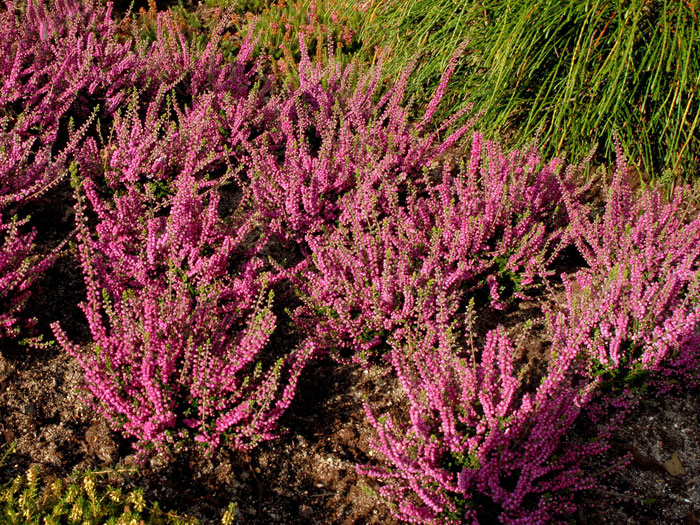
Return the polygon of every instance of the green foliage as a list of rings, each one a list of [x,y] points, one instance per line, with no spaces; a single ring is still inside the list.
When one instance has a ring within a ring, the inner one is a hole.
[[[9,525],[25,525],[94,524],[117,525],[183,525],[200,523],[195,518],[161,510],[157,502],[149,505],[144,497],[143,490],[139,488],[128,490],[104,484],[101,479],[110,475],[127,473],[130,469],[118,468],[75,473],[67,485],[59,479],[48,480],[40,478],[37,467],[30,467],[25,475],[18,476],[0,488],[0,522]],[[238,507],[232,501],[221,518],[221,525],[233,525]],[[5,449],[0,458],[1,467],[9,455],[15,452],[14,444]]]
[[[493,259],[493,269],[498,274],[500,286],[498,290],[503,300],[510,300],[513,293],[523,292],[522,279],[522,275],[513,271],[507,267],[512,251],[508,252],[510,253],[500,255]]]
[[[695,3],[660,0],[588,0],[584,1],[536,0],[517,2],[498,0],[475,2],[468,0],[393,0],[386,2],[371,1],[360,39],[368,46],[375,44],[392,46],[393,54],[386,73],[392,78],[419,54],[425,59],[412,78],[408,93],[430,93],[460,41],[468,41],[466,58],[452,82],[453,89],[443,110],[451,112],[471,101],[492,133],[510,137],[515,146],[526,142],[541,130],[545,156],[566,152],[575,157],[583,157],[595,143],[600,143],[599,160],[614,160],[612,133],[618,130],[629,158],[642,173],[659,177],[664,172],[672,178],[693,173],[700,156],[700,104],[696,95],[700,81],[700,53],[695,52],[700,34]]]
[[[640,348],[630,343],[623,345],[620,362],[618,366],[603,363],[596,359],[592,360],[590,365],[591,369],[591,376],[601,378],[601,384],[598,390],[605,395],[616,395],[628,390],[640,394],[644,394],[649,388],[648,380],[650,374],[649,370],[644,368],[641,359],[643,352]]]
[[[47,483],[41,479],[36,468],[32,466],[24,476],[20,475],[0,489],[0,522],[10,524],[38,524],[51,525],[80,523],[124,525],[137,524],[192,524],[198,522],[193,518],[178,515],[172,512],[165,512],[159,508],[158,504],[148,505],[140,488],[127,491],[110,486],[99,490],[97,483],[99,477],[120,471],[111,469],[97,472],[84,472],[74,476],[73,481],[66,485],[59,478]]]

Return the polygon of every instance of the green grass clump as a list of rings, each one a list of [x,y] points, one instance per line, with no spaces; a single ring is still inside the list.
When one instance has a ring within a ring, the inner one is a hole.
[[[195,518],[161,510],[157,502],[149,505],[144,497],[143,490],[138,488],[126,491],[109,485],[103,487],[99,480],[110,474],[124,472],[116,469],[110,469],[99,471],[87,471],[74,474],[68,485],[59,479],[46,483],[39,475],[37,467],[31,467],[25,474],[18,476],[0,488],[0,523],[10,525],[108,524],[113,525],[182,525],[200,523]],[[222,518],[222,525],[233,525],[236,508],[235,504],[231,503]],[[0,465],[12,450],[10,448],[0,460]]]
[[[123,492],[120,488],[108,487],[100,491],[96,488],[96,478],[99,473],[87,472],[68,485],[57,479],[45,486],[39,476],[37,468],[30,468],[24,476],[19,476],[0,491],[0,522],[10,524],[29,524],[56,525],[65,523],[94,524],[98,523],[126,525],[143,523],[150,524],[187,524],[198,523],[193,518],[183,517],[162,511],[156,503],[151,506],[147,506],[141,489]]]
[[[700,156],[700,68],[698,2],[651,0],[532,0],[516,2],[509,0],[391,0],[384,2],[374,0],[368,3],[364,28],[359,37],[366,44],[387,44],[394,50],[386,72],[393,77],[419,53],[425,59],[412,78],[409,93],[430,93],[459,43],[467,40],[467,54],[452,84],[451,103],[443,107],[450,112],[470,101],[475,104],[474,110],[485,112],[481,121],[491,132],[508,136],[515,145],[522,145],[540,130],[545,155],[566,153],[581,158],[598,142],[600,160],[611,162],[614,158],[612,134],[616,129],[625,145],[628,158],[646,175],[687,175],[695,173]]]

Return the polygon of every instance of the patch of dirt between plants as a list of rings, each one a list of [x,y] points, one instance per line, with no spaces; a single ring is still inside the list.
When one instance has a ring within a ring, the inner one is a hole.
[[[625,422],[613,435],[611,451],[594,460],[590,468],[598,468],[601,473],[605,471],[626,453],[631,461],[612,474],[599,489],[592,490],[584,499],[578,513],[579,524],[697,524],[700,517],[700,399],[699,392],[691,392],[681,397],[670,396],[646,399],[627,418]]]
[[[170,461],[156,455],[145,465],[138,464],[128,442],[107,428],[106,424],[81,403],[77,390],[82,380],[80,368],[71,357],[53,350],[48,350],[33,358],[15,359],[0,357],[0,438],[4,446],[16,442],[16,453],[8,459],[0,477],[0,482],[6,482],[35,464],[44,478],[66,478],[74,469],[105,468],[120,466],[137,467],[137,472],[112,476],[110,482],[127,489],[142,485],[150,502],[159,501],[161,507],[196,517],[204,523],[218,523],[229,502],[237,502],[240,523],[396,523],[386,509],[363,489],[363,481],[355,474],[354,462],[372,462],[374,454],[370,446],[374,432],[365,421],[362,403],[366,398],[379,413],[403,403],[397,380],[376,370],[365,371],[358,367],[347,368],[330,362],[313,362],[300,382],[298,396],[282,423],[291,430],[278,440],[264,443],[249,453],[238,453],[222,450],[211,459],[196,449],[187,449]]]

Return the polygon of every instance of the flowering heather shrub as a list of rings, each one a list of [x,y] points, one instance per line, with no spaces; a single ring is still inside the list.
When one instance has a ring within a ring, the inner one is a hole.
[[[220,112],[219,133],[231,137],[230,146],[235,148],[240,140],[239,132],[247,120],[253,120],[249,110],[262,99],[266,89],[250,92],[257,69],[250,62],[253,45],[250,37],[245,39],[235,60],[226,64],[217,48],[223,23],[213,33],[210,43],[203,51],[187,44],[170,16],[164,12],[158,15],[158,39],[149,47],[132,37],[124,41],[118,30],[119,25],[111,18],[111,3],[104,8],[87,1],[65,0],[48,7],[42,2],[29,2],[24,13],[11,1],[0,16],[0,130],[11,134],[11,144],[23,155],[35,158],[37,165],[12,180],[15,188],[29,194],[38,186],[47,185],[58,177],[57,169],[47,170],[43,168],[57,148],[63,149],[68,116],[83,121],[100,105],[109,121],[117,110],[137,98],[141,108],[149,108],[145,126],[149,131],[155,124],[166,93],[173,99],[172,110],[178,114],[179,120],[201,118],[195,110],[183,117],[189,110],[180,108],[174,101],[177,93],[180,102],[191,107],[195,98],[209,96],[217,100],[211,109]],[[195,144],[199,147],[201,139],[212,140],[214,134],[210,128]]]
[[[83,186],[97,217],[96,238],[91,234],[80,203],[76,212],[80,230],[80,254],[88,293],[87,302],[82,304],[94,342],[84,349],[70,342],[58,324],[52,325],[57,340],[83,367],[87,386],[99,411],[126,436],[136,438],[136,446],[142,453],[152,446],[162,452],[168,445],[193,439],[212,450],[225,440],[237,448],[250,448],[259,441],[273,438],[276,421],[290,404],[308,349],[291,352],[264,370],[260,358],[277,320],[271,310],[272,294],[267,292],[260,259],[241,254],[243,240],[252,227],[251,219],[235,225],[224,224],[217,215],[218,198],[217,193],[199,194],[193,176],[179,175],[176,184],[177,191],[165,216],[149,207],[149,199],[133,185],[127,194],[116,198],[113,205],[100,199],[95,185],[88,178]],[[234,266],[232,260],[243,255],[243,261]]]
[[[253,45],[250,35],[243,41],[238,55],[232,63],[223,63],[215,45],[222,26],[218,28],[208,46],[202,51],[188,45],[167,13],[157,15],[158,38],[148,50],[142,50],[147,70],[159,71],[160,80],[155,91],[152,87],[132,92],[121,108],[114,113],[110,137],[99,146],[97,141],[89,137],[78,157],[82,170],[100,184],[105,183],[114,190],[139,182],[146,184],[153,192],[172,196],[170,184],[179,174],[196,176],[201,188],[205,179],[220,179],[231,165],[243,159],[244,146],[251,134],[255,134],[274,117],[274,109],[263,103],[272,82],[269,77],[263,86],[252,86],[258,67],[250,62]],[[103,164],[96,162],[100,156]],[[168,65],[161,69],[160,63]],[[210,184],[222,182],[215,180]]]
[[[618,147],[618,164],[603,216],[596,216],[567,192],[566,201],[571,223],[568,235],[587,262],[588,267],[564,278],[567,302],[563,317],[550,312],[550,320],[553,325],[565,324],[570,343],[581,347],[594,365],[593,371],[660,371],[667,374],[675,370],[694,382],[698,381],[700,357],[700,217],[689,209],[690,202],[697,199],[697,191],[679,187],[666,203],[660,190],[646,190],[634,197],[627,181],[627,166]]]
[[[549,523],[574,511],[573,496],[575,491],[589,488],[594,482],[581,471],[581,463],[589,455],[607,448],[603,439],[578,444],[566,442],[565,434],[590,398],[596,382],[581,383],[574,378],[576,349],[560,346],[563,340],[553,340],[558,356],[534,392],[524,393],[514,366],[514,348],[501,328],[488,332],[485,344],[478,357],[468,356],[456,345],[454,336],[446,325],[432,324],[421,330],[413,330],[405,346],[394,345],[389,357],[410,404],[408,425],[397,424],[388,413],[378,419],[368,404],[365,409],[369,421],[378,433],[377,449],[384,464],[358,466],[357,470],[383,482],[378,495],[387,500],[396,518],[413,523]]]
[[[547,263],[559,248],[558,241],[562,230],[554,210],[561,197],[555,172],[558,160],[541,167],[535,148],[527,153],[514,151],[504,155],[496,144],[488,142],[482,147],[482,136],[475,132],[469,165],[455,176],[445,167],[441,183],[431,185],[409,185],[404,202],[398,202],[402,186],[389,180],[376,188],[373,180],[360,181],[356,190],[343,198],[339,226],[325,236],[306,236],[314,263],[304,271],[300,281],[306,304],[296,315],[313,333],[319,347],[333,348],[337,346],[353,349],[356,359],[364,360],[370,350],[403,326],[433,322],[445,323],[452,319],[464,303],[467,293],[488,286],[492,308],[504,309],[504,292],[526,299],[525,291],[541,284],[540,279],[548,276]]]
[[[130,42],[118,43],[116,36],[117,26],[111,17],[111,4],[100,6],[93,2],[64,0],[47,7],[43,1],[23,3],[8,2],[5,10],[0,12],[0,112],[16,116],[22,113],[27,121],[26,130],[34,126],[47,131],[53,129],[55,141],[60,119],[67,115],[85,119],[99,102],[110,111],[114,110],[126,94],[133,88],[145,84],[146,78],[142,59],[132,51]]]
[[[33,324],[33,320],[22,320],[19,314],[31,294],[31,287],[45,270],[51,266],[55,258],[53,253],[40,257],[34,244],[37,232],[29,223],[29,216],[19,221],[18,216],[27,216],[27,203],[39,198],[56,184],[64,170],[69,156],[77,147],[91,122],[91,118],[77,130],[69,126],[66,143],[57,151],[58,120],[50,111],[58,111],[59,115],[65,108],[51,107],[51,101],[57,102],[53,91],[47,94],[36,104],[25,100],[27,107],[19,105],[21,112],[15,110],[18,94],[24,85],[15,82],[20,73],[17,59],[8,75],[2,76],[9,71],[1,68],[6,64],[0,64],[0,338],[18,335],[21,327]],[[12,33],[12,22],[2,18],[8,13],[0,12],[0,31],[9,29],[8,33]],[[9,54],[0,54],[0,61],[8,58]],[[7,44],[2,40],[0,46]]]
[[[381,83],[381,63],[367,74],[354,63],[344,68],[329,48],[329,64],[312,63],[304,42],[300,36],[301,58],[299,66],[300,87],[276,101],[280,112],[278,126],[257,138],[250,150],[252,162],[249,184],[246,189],[249,201],[269,219],[268,230],[283,239],[293,239],[302,243],[306,234],[314,234],[333,226],[341,211],[339,199],[359,182],[378,185],[382,181],[401,180],[420,175],[424,167],[455,143],[469,128],[464,124],[440,143],[438,136],[453,125],[462,114],[458,114],[431,133],[422,132],[441,99],[456,62],[456,55],[452,60],[424,116],[418,123],[408,123],[407,108],[401,105],[410,69],[406,70],[396,85],[378,100]]]
[[[202,50],[187,42],[169,12],[157,14],[157,38],[150,46],[132,36],[125,36],[112,16],[112,3],[103,5],[87,0],[57,0],[48,7],[43,1],[29,2],[25,8],[14,2],[8,2],[5,11],[0,12],[3,24],[0,30],[3,52],[0,56],[0,74],[4,84],[0,93],[0,104],[43,104],[48,119],[60,117],[76,99],[83,105],[87,101],[102,101],[109,115],[125,102],[134,87],[150,97],[156,96],[162,86],[182,80],[187,94],[192,97],[209,90],[231,92],[234,97],[246,96],[255,71],[248,66],[253,47],[249,37],[244,39],[237,57],[229,63],[224,62],[218,48],[225,20],[213,29],[208,45]],[[88,104],[87,114],[93,108]]]
[[[86,130],[86,126],[81,127],[80,133],[73,133],[72,124],[67,126],[67,116],[82,90],[94,89],[96,61],[97,45],[93,34],[89,36],[85,26],[90,24],[105,30],[104,20],[110,11],[103,9],[84,14],[75,2],[67,2],[63,9],[47,11],[41,3],[29,2],[26,7],[25,19],[20,19],[16,12],[17,6],[10,1],[4,10],[0,10],[0,210],[9,203],[20,203],[41,193],[55,184],[64,172],[66,158],[75,148]],[[93,108],[85,104],[83,116],[87,118]]]
[[[22,234],[22,228],[28,223],[28,218],[21,221],[14,218],[7,221],[0,212],[0,342],[5,338],[14,338],[19,336],[21,328],[34,324],[34,320],[21,319],[20,314],[30,295],[30,288],[38,278],[53,262],[53,256],[45,257],[40,260],[37,256],[34,245],[36,234],[34,230]]]
[[[253,25],[241,43],[237,56],[232,60],[225,61],[221,49],[221,37],[228,21],[226,16],[222,16],[218,23],[210,33],[206,46],[202,49],[194,42],[188,43],[180,27],[170,12],[157,13],[156,39],[149,48],[139,49],[146,63],[146,69],[149,75],[160,80],[161,84],[169,85],[181,79],[185,88],[185,93],[192,98],[209,91],[217,93],[229,93],[236,99],[245,101],[258,68],[258,63],[251,64],[251,58],[255,45],[252,36],[254,27]],[[158,89],[152,89],[154,95]],[[146,43],[136,42],[141,46]]]
[[[27,202],[44,194],[63,180],[69,160],[76,156],[83,172],[95,177],[99,172],[99,159],[108,162],[113,170],[105,174],[110,182],[119,177],[131,182],[143,174],[162,178],[175,176],[165,168],[198,174],[216,162],[230,162],[225,148],[236,149],[254,122],[266,115],[261,110],[256,120],[251,113],[266,91],[249,92],[256,69],[248,64],[252,47],[250,39],[244,41],[238,59],[226,65],[216,50],[217,32],[208,47],[202,51],[187,46],[166,14],[158,17],[158,40],[148,49],[132,38],[124,39],[111,15],[111,6],[76,0],[65,0],[56,2],[7,2],[0,10],[0,212],[6,218],[23,211]],[[12,265],[30,263],[26,257],[33,236],[22,236],[24,251],[15,253],[6,251],[17,249],[20,237],[0,238],[4,268],[0,268],[0,278],[8,283],[3,298],[16,306],[26,301],[30,279],[21,282]],[[100,106],[108,122],[116,114],[117,141],[99,153],[96,138],[87,135]],[[170,121],[159,115],[166,94],[170,95],[170,108],[178,117],[177,127],[169,126]],[[175,87],[191,106],[181,109],[175,101]],[[122,119],[117,111],[131,100],[134,105]],[[138,104],[148,109],[143,125],[137,114]],[[8,306],[6,317],[14,321],[17,308]],[[4,224],[0,235],[5,236],[11,226]],[[34,270],[26,266],[23,275],[32,275]],[[20,295],[10,299],[13,288]],[[76,132],[74,123],[76,119],[81,124]]]
[[[251,128],[265,112],[257,107],[257,100],[253,97],[245,101],[236,101],[230,93],[215,94],[211,92],[193,98],[191,107],[180,108],[172,92],[166,95],[164,88],[157,98],[148,105],[144,117],[139,117],[139,97],[134,97],[125,112],[116,112],[111,134],[101,152],[95,139],[87,138],[77,158],[81,171],[98,183],[104,183],[115,191],[138,183],[150,188],[152,192],[171,196],[174,190],[170,185],[180,174],[197,178],[200,185],[219,183],[232,158],[243,158],[237,150],[248,137]]]

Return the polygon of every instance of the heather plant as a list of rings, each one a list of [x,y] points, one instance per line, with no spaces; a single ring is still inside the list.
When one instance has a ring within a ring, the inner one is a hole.
[[[0,340],[7,337],[17,338],[22,328],[29,328],[36,323],[36,319],[24,319],[20,314],[30,297],[33,286],[44,272],[51,266],[59,249],[39,248],[36,244],[37,231],[30,221],[31,206],[42,199],[63,177],[68,159],[78,146],[91,122],[91,118],[77,130],[69,123],[66,142],[61,150],[57,151],[56,137],[58,132],[58,122],[45,116],[48,108],[42,107],[43,103],[26,107],[20,115],[14,114],[11,108],[12,104],[5,106],[0,101]],[[13,94],[12,79],[5,76],[3,85],[7,93]],[[13,96],[6,96],[3,101],[11,100]],[[38,339],[34,338],[32,343],[38,343]],[[47,94],[46,99],[53,100]]]
[[[217,47],[222,26],[213,32],[210,44],[202,50],[189,46],[169,15],[163,12],[157,16],[157,39],[150,48],[134,37],[125,37],[112,16],[112,5],[102,6],[89,2],[70,0],[56,3],[32,2],[22,4],[8,1],[0,11],[0,209],[5,221],[16,214],[26,217],[31,205],[65,180],[68,163],[75,157],[82,169],[102,185],[101,174],[115,189],[119,178],[129,182],[144,176],[144,182],[162,183],[152,191],[166,194],[175,169],[205,177],[203,171],[216,168],[221,176],[228,164],[242,156],[235,151],[266,114],[264,110],[252,113],[264,96],[268,87],[252,90],[256,69],[250,62],[252,47],[250,38],[243,41],[237,60],[225,64]],[[4,221],[1,235],[15,234],[3,240],[3,266],[0,278],[8,281],[2,301],[10,301],[3,323],[14,323],[18,305],[27,300],[27,286],[33,279],[21,281],[16,271],[19,260],[28,265],[29,236],[21,237],[16,228]],[[97,116],[97,133],[109,128],[113,117],[116,140],[99,146],[93,125]],[[10,248],[19,250],[20,236],[25,245],[22,252],[9,253]],[[28,266],[22,269],[23,276],[37,275]],[[9,296],[16,287],[18,296]],[[170,113],[161,111],[165,105]]]
[[[322,0],[314,2],[307,0],[296,1],[280,0],[273,2],[232,2],[228,0],[207,1],[193,12],[180,7],[173,8],[174,15],[187,39],[202,47],[206,45],[212,29],[222,17],[229,19],[227,29],[222,35],[221,52],[225,58],[233,57],[244,35],[249,34],[255,28],[256,41],[255,54],[268,57],[275,76],[298,84],[298,73],[295,65],[300,58],[299,36],[304,36],[311,50],[319,61],[326,59],[324,42],[329,38],[337,43],[336,50],[340,59],[346,62],[361,46],[355,37],[362,22],[361,15],[354,5],[334,1]],[[153,7],[141,14],[147,38],[156,38],[153,28],[154,12]]]
[[[87,26],[96,26],[98,30],[108,31],[109,9],[93,10],[87,13],[82,12],[78,3],[68,2],[63,10],[46,10],[42,3],[29,2],[23,21],[15,11],[17,7],[10,1],[4,11],[0,9],[0,97],[0,210],[11,204],[21,204],[40,195],[56,185],[65,172],[65,164],[68,157],[75,149],[85,133],[96,108],[83,99],[80,104],[81,92],[93,92],[103,76],[98,73],[100,62],[95,56],[110,53],[106,60],[118,61],[124,59],[124,50],[120,48],[101,49],[93,34],[86,30]],[[76,133],[73,116],[80,118],[81,127]],[[119,82],[113,77],[110,90],[118,88]],[[80,110],[69,116],[69,109],[79,106]],[[108,90],[106,99],[112,94]]]
[[[491,308],[503,309],[511,298],[527,299],[528,292],[540,287],[552,272],[546,267],[559,251],[564,217],[556,211],[561,198],[557,176],[558,160],[542,165],[537,150],[502,152],[498,145],[490,142],[482,143],[482,135],[474,132],[469,164],[453,175],[448,164],[443,165],[442,182],[411,184],[401,200],[401,184],[387,181],[376,187],[372,178],[359,182],[357,188],[343,197],[338,227],[325,235],[306,237],[313,261],[302,273],[298,282],[306,304],[296,312],[300,327],[310,330],[319,347],[351,350],[354,359],[366,360],[373,348],[399,335],[402,328],[434,322],[445,323],[456,315],[479,289],[487,289]]]
[[[567,301],[562,317],[550,312],[551,321],[556,326],[563,322],[572,344],[579,345],[598,373],[620,371],[629,377],[652,371],[681,374],[686,382],[697,383],[700,363],[698,326],[700,321],[700,220],[691,205],[698,199],[697,190],[679,186],[666,202],[665,192],[658,188],[645,189],[634,195],[628,183],[629,173],[624,157],[618,147],[618,163],[609,191],[607,203],[600,215],[594,209],[573,198],[570,191],[566,192],[565,200],[571,223],[567,234],[588,265],[572,275],[563,275]]]
[[[277,100],[279,115],[276,126],[255,139],[249,150],[251,159],[249,182],[244,188],[248,202],[268,219],[268,231],[283,240],[295,240],[303,245],[305,236],[319,233],[334,226],[341,213],[340,198],[360,183],[378,185],[381,181],[406,180],[422,176],[422,170],[457,142],[469,128],[468,124],[462,125],[442,141],[437,137],[453,126],[461,115],[457,113],[432,133],[424,132],[425,125],[430,122],[451,75],[456,57],[445,73],[441,84],[424,114],[417,122],[409,123],[407,107],[402,104],[410,69],[406,70],[393,88],[380,97],[381,62],[366,73],[356,63],[343,68],[329,48],[330,61],[326,66],[310,60],[304,41],[300,36],[301,58],[299,65],[300,86]]]
[[[84,120],[100,102],[108,113],[114,110],[134,86],[144,86],[148,74],[139,55],[132,50],[131,42],[118,42],[117,25],[112,17],[111,4],[100,6],[90,2],[68,0],[48,6],[44,1],[23,3],[9,2],[1,13],[2,19],[1,38],[3,50],[0,66],[0,77],[2,84],[0,99],[0,115],[9,115],[11,119],[25,118],[25,130],[37,129],[52,132],[53,140],[61,139],[58,124],[66,125],[61,119],[73,117]]]
[[[155,211],[143,189],[134,184],[124,196],[103,200],[91,179],[85,179],[83,187],[98,221],[92,230],[79,200],[76,213],[79,229],[80,253],[88,300],[82,304],[94,342],[84,348],[70,342],[58,323],[52,325],[57,341],[82,366],[93,405],[125,436],[135,438],[135,446],[142,454],[194,441],[211,451],[225,441],[235,448],[246,449],[275,436],[275,424],[291,401],[298,378],[310,349],[291,350],[282,356],[272,356],[264,350],[277,321],[271,310],[272,294],[267,289],[261,261],[254,256],[258,246],[243,247],[253,226],[251,217],[233,225],[222,222],[218,215],[219,196],[214,190],[201,194],[192,175],[179,175],[174,196],[165,210]]]
[[[252,27],[241,43],[236,57],[225,61],[221,51],[221,38],[227,22],[226,17],[222,17],[211,31],[206,46],[202,48],[194,42],[188,41],[170,12],[157,13],[156,39],[149,48],[144,41],[135,40],[143,49],[149,73],[167,85],[181,80],[186,96],[193,98],[208,91],[219,93],[230,92],[234,97],[245,100],[256,72],[256,65],[249,62],[254,48]]]
[[[107,139],[88,140],[78,158],[83,172],[116,191],[125,185],[139,183],[161,197],[172,196],[170,185],[179,174],[196,176],[199,185],[220,184],[241,167],[247,141],[275,118],[274,109],[265,102],[271,85],[271,78],[258,79],[258,63],[251,60],[254,44],[251,30],[241,44],[233,62],[224,62],[217,45],[224,23],[219,24],[206,48],[202,50],[187,42],[170,13],[157,13],[157,39],[144,54],[148,69],[158,69],[160,64],[170,64],[154,91],[153,86],[133,91],[121,108],[114,113],[110,134]]]
[[[175,93],[163,87],[156,98],[148,104],[144,116],[140,116],[139,96],[135,93],[125,111],[117,111],[110,134],[101,147],[93,137],[86,140],[76,158],[83,174],[116,192],[133,185],[140,185],[150,191],[155,203],[173,195],[175,189],[170,186],[180,174],[196,177],[201,187],[216,184],[220,185],[237,170],[236,166],[243,158],[243,145],[259,123],[264,122],[265,109],[259,104],[264,92],[252,92],[246,100],[237,99],[230,91],[204,93],[193,98],[191,106],[180,107]]]
[[[376,429],[378,438],[373,446],[380,456],[377,464],[357,466],[358,472],[376,479],[381,484],[377,495],[389,505],[395,517],[408,523],[547,523],[570,516],[575,510],[574,497],[576,492],[590,488],[595,481],[580,468],[587,456],[606,449],[605,434],[591,440],[574,442],[567,433],[591,398],[596,382],[577,380],[576,348],[566,346],[566,341],[557,336],[552,342],[557,358],[551,361],[546,374],[534,391],[524,391],[521,374],[515,368],[515,349],[501,328],[488,332],[483,348],[478,351],[461,348],[449,325],[435,323],[420,328],[414,327],[405,343],[391,347],[390,359],[409,405],[407,417],[398,422],[388,413],[377,418],[369,404],[364,405],[368,421]]]
[[[126,47],[114,45],[101,46],[94,33],[109,35],[111,26],[110,8],[68,1],[57,8],[48,8],[41,2],[30,2],[26,5],[8,1],[0,11],[0,216],[0,273],[2,312],[0,336],[17,335],[22,322],[18,316],[19,310],[28,300],[32,285],[53,260],[53,254],[40,258],[34,244],[37,233],[26,218],[21,220],[13,216],[27,217],[29,204],[42,197],[63,178],[70,155],[78,148],[95,114],[81,94],[93,92],[104,76],[98,71],[107,64],[118,66],[108,80],[109,86],[105,94],[106,101],[123,85],[123,70],[131,66]],[[85,116],[86,120],[77,131],[69,114],[72,107],[77,116]]]
[[[98,8],[68,1],[58,9],[46,9],[43,3],[28,2],[27,6],[8,1],[0,11],[0,285],[0,337],[18,337],[21,328],[28,328],[35,320],[22,318],[19,313],[29,300],[32,286],[54,260],[55,252],[40,254],[36,244],[37,233],[28,216],[32,205],[60,182],[64,175],[68,159],[79,146],[95,114],[86,103],[81,106],[87,111],[86,120],[77,131],[68,110],[78,104],[82,92],[92,92],[102,75],[94,75],[101,64],[101,60],[118,62],[123,59],[125,50],[117,46],[101,48],[88,28],[109,32],[109,8]],[[118,89],[119,82],[113,77],[112,89]]]
[[[69,0],[61,4],[48,7],[42,2],[30,2],[24,11],[12,2],[2,12],[2,43],[4,47],[0,65],[0,115],[8,126],[19,120],[24,125],[15,132],[26,134],[37,129],[51,135],[51,143],[60,137],[59,120],[74,117],[79,121],[85,120],[97,105],[101,105],[106,119],[130,102],[136,89],[142,108],[176,86],[182,103],[189,105],[193,99],[207,92],[222,94],[228,92],[236,101],[247,100],[256,72],[255,66],[250,63],[252,48],[250,37],[243,40],[236,59],[224,63],[219,47],[224,22],[212,30],[209,43],[203,50],[187,42],[169,13],[158,13],[156,20],[156,39],[150,46],[133,36],[124,36],[120,30],[124,22],[118,24],[112,17],[111,4],[101,7],[89,2]]]
[[[34,242],[36,235],[36,230],[25,231],[28,219],[19,220],[16,216],[6,221],[0,212],[0,340],[18,337],[23,329],[30,328],[36,323],[36,319],[28,319],[21,315],[29,299],[32,287],[46,269],[50,267],[53,262],[53,256],[45,257],[39,257]]]
[[[562,150],[581,158],[595,142],[601,143],[600,157],[611,164],[615,160],[611,137],[615,129],[622,135],[630,159],[643,174],[660,177],[665,171],[690,178],[695,171],[700,150],[698,135],[700,112],[696,93],[700,79],[700,59],[694,49],[698,38],[697,8],[692,3],[655,0],[577,2],[573,1],[513,2],[509,0],[482,2],[443,0],[410,1],[396,0],[384,2],[365,2],[366,16],[358,38],[365,46],[380,45],[394,50],[386,69],[388,77],[397,75],[420,52],[424,58],[407,91],[420,97],[424,90],[439,83],[440,75],[454,50],[463,41],[469,41],[467,59],[462,62],[449,97],[451,110],[471,102],[477,111],[484,111],[493,132],[503,136],[510,135],[514,146],[528,141],[535,131],[542,129],[545,155],[561,155]]]

